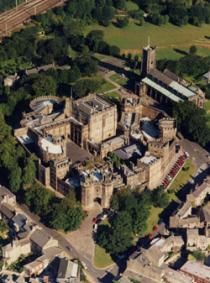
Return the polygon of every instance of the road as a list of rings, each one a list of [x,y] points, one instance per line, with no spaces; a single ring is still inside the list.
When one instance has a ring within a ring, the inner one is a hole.
[[[30,21],[31,17],[38,14],[43,13],[50,9],[54,7],[59,6],[64,4],[65,0],[27,0],[27,1],[21,4],[15,8],[4,12],[4,13],[0,14],[0,38],[2,38],[6,36],[9,36],[11,32],[16,30],[20,28],[23,24],[29,21]]]

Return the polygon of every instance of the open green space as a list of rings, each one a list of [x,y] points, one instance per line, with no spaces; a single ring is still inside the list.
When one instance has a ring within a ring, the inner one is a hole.
[[[146,235],[151,233],[152,232],[155,225],[158,224],[159,218],[160,213],[164,210],[163,209],[159,207],[156,207],[152,206],[152,208],[150,210],[150,214],[147,220],[147,229],[145,235],[146,233]]]
[[[208,112],[206,113],[210,113],[210,100],[206,100],[205,104],[204,105],[204,109]]]
[[[106,253],[105,249],[104,249],[101,247],[97,245],[95,246],[94,263],[95,267],[100,268],[105,268],[113,264],[114,263],[110,255]]]
[[[108,93],[105,95],[108,99],[113,100],[120,100],[120,94],[116,92],[112,92]]]
[[[103,93],[109,91],[114,90],[116,87],[112,84],[106,81],[104,81],[103,85],[102,83],[100,89],[97,91]]]
[[[141,48],[147,44],[149,37],[152,44],[158,46],[158,55],[159,59],[166,58],[177,59],[183,56],[182,52],[188,50],[191,45],[196,45],[198,48],[198,54],[205,56],[210,55],[210,40],[206,37],[210,36],[210,25],[202,25],[202,27],[198,27],[190,25],[187,25],[183,27],[178,27],[174,25],[170,24],[165,25],[160,27],[146,22],[143,26],[138,26],[135,22],[131,21],[127,27],[121,29],[111,24],[109,27],[103,27],[97,24],[87,26],[86,31],[87,33],[92,30],[95,29],[103,30],[105,35],[105,40],[109,43],[120,47],[122,53],[131,53],[136,54],[140,53]],[[178,48],[178,51],[173,50]]]
[[[129,79],[118,74],[115,74],[111,76],[110,79],[122,86],[125,85],[126,85],[126,84],[128,80]]]
[[[208,124],[210,128],[210,100],[206,100],[204,107],[204,108],[206,111],[208,119]]]
[[[188,183],[188,182],[194,175],[196,171],[196,167],[195,165],[191,159],[188,159],[185,163],[185,164],[175,179],[169,187],[168,190],[172,199],[175,197],[175,193],[179,191],[182,187]]]

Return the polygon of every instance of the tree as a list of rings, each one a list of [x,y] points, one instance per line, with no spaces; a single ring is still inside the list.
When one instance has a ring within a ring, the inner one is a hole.
[[[192,45],[189,49],[189,54],[191,55],[195,55],[197,52],[197,47],[194,45]]]
[[[31,188],[26,190],[25,192],[24,201],[29,208],[37,214],[43,218],[51,211],[51,204],[53,203],[54,195],[52,192],[43,187],[36,183],[34,184],[33,184]]]
[[[22,178],[24,187],[26,187],[32,184],[35,179],[36,175],[36,169],[34,161],[32,158],[33,157],[28,157],[25,162],[25,165],[23,169],[23,174]]]
[[[185,136],[194,141],[197,142],[203,146],[205,146],[210,140],[210,131],[208,125],[208,120],[206,116],[205,110],[198,108],[194,103],[190,102],[185,102],[183,103],[178,103],[174,104],[173,109],[173,115],[176,119],[178,128]]]
[[[79,20],[74,19],[70,18],[71,19],[67,18],[66,19],[63,26],[63,31],[66,37],[68,38],[72,38],[74,36],[78,36],[83,34],[83,23]]]
[[[51,76],[47,76],[42,75],[38,77],[33,84],[32,87],[33,90],[35,95],[38,96],[56,95],[56,83]]]
[[[14,167],[10,168],[9,179],[9,186],[11,190],[11,191],[15,193],[19,191],[21,184],[21,180],[22,172],[21,168],[17,165]]]
[[[128,17],[124,17],[122,18],[118,18],[117,21],[117,25],[119,28],[123,28],[127,26],[128,26],[129,22],[129,18]]]
[[[106,248],[109,253],[114,254],[118,254],[123,252],[127,250],[132,244],[132,221],[131,217],[128,212],[124,211],[118,213],[118,215],[114,219],[111,228],[111,233],[109,234],[110,240],[110,241]]]
[[[126,1],[124,0],[113,0],[114,5],[116,9],[123,10],[126,8]]]
[[[154,206],[158,207],[165,208],[167,207],[169,203],[169,199],[168,194],[164,192],[162,187],[159,187],[155,189],[152,193],[152,199]]]
[[[76,197],[74,192],[70,192],[66,198],[61,201],[61,203],[55,205],[53,211],[51,223],[51,226],[56,229],[61,230],[68,231],[72,231],[78,229],[84,217],[83,211],[82,211],[80,203],[76,201]]]

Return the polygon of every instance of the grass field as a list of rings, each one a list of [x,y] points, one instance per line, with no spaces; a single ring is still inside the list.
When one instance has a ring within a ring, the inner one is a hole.
[[[103,30],[105,35],[105,39],[108,43],[116,45],[120,47],[123,53],[130,53],[136,54],[140,53],[141,48],[146,45],[149,37],[152,44],[158,46],[158,59],[164,58],[177,59],[184,55],[178,52],[173,49],[178,49],[182,51],[188,50],[191,45],[196,45],[198,48],[198,54],[205,56],[208,55],[210,56],[210,40],[206,37],[210,36],[210,25],[204,25],[201,27],[196,27],[191,25],[187,25],[181,28],[170,24],[165,25],[160,27],[152,24],[146,23],[142,26],[139,26],[132,21],[128,26],[122,29],[118,28],[113,25],[105,28],[96,24],[88,26],[87,25],[86,32],[88,32],[94,29],[98,29]]]
[[[105,268],[113,264],[114,263],[110,255],[106,253],[106,251],[102,248],[100,246],[96,245],[95,248],[94,263],[95,267],[100,268]]]
[[[208,122],[209,128],[210,126],[210,100],[206,100],[204,107],[205,111],[206,109],[207,116],[209,121]]]
[[[171,194],[178,192],[183,186],[187,184],[187,183],[191,178],[194,174],[196,170],[196,166],[195,165],[192,161],[191,159],[188,159],[185,164],[184,166],[175,179],[170,186],[168,190]]]
[[[206,100],[204,107],[204,108],[206,111],[206,112],[210,114],[210,100]]]
[[[164,210],[162,208],[156,207],[153,206],[150,211],[150,214],[147,220],[147,229],[145,235],[149,234],[153,231],[153,227],[157,224],[158,224],[159,218],[160,213]]]
[[[111,76],[110,79],[122,86],[127,84],[128,80],[129,79],[118,74],[115,74]]]
[[[113,91],[116,87],[112,84],[108,82],[105,81],[101,86],[98,92],[105,93],[103,92],[109,91],[113,89]]]
[[[119,101],[120,99],[120,94],[116,92],[110,92],[112,93],[107,93],[105,96],[109,99],[113,101],[113,100],[117,101],[115,100]]]

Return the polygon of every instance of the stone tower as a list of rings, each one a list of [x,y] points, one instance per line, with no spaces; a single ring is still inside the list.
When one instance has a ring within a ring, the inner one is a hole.
[[[141,73],[142,77],[145,77],[148,73],[151,70],[156,68],[156,47],[153,47],[149,45],[148,46],[143,48],[142,57]]]
[[[84,210],[89,210],[93,209],[97,200],[100,200],[100,204],[102,208],[107,208],[110,206],[110,202],[113,192],[114,187],[113,186],[113,182],[108,176],[104,176],[103,180],[100,182],[94,182],[90,177],[86,177],[85,181],[81,183],[81,198],[82,206]]]
[[[66,98],[65,100],[64,113],[66,117],[70,117],[72,114],[72,98]]]
[[[165,142],[165,141],[169,141],[173,140],[176,136],[177,128],[176,130],[175,121],[173,118],[164,118],[159,121],[159,127],[161,135],[162,140]]]
[[[103,208],[108,208],[110,207],[110,203],[112,196],[114,187],[113,189],[113,182],[109,179],[111,178],[106,177],[105,178],[102,184],[102,202],[101,204]]]

